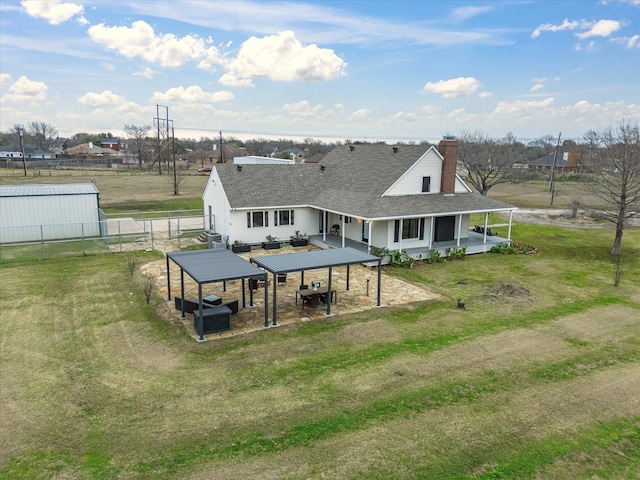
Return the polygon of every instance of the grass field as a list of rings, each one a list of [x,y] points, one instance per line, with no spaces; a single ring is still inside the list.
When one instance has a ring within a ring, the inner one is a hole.
[[[109,254],[0,265],[0,479],[149,479],[308,479],[639,479],[640,461],[640,229],[627,229],[623,241],[623,275],[620,287],[613,287],[615,264],[608,252],[614,235],[609,228],[584,229],[518,224],[513,226],[513,239],[538,246],[537,255],[476,255],[463,260],[431,265],[418,262],[413,269],[386,269],[388,273],[428,287],[445,299],[310,322],[202,344],[194,342],[176,319],[166,314],[163,300],[155,295],[148,305],[143,294],[144,278],[129,273],[129,254]],[[157,252],[134,253],[139,264],[163,258]],[[466,310],[455,308],[458,297],[466,301]]]

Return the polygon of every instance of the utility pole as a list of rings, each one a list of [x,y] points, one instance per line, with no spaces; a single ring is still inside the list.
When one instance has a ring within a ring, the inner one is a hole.
[[[22,158],[23,162],[24,174],[25,178],[27,175],[26,160],[25,156],[23,139],[24,131],[24,126],[21,124],[16,124],[15,123],[14,128],[17,132],[19,136],[19,140],[20,144]]]
[[[559,134],[554,156],[553,162],[550,175],[550,180],[549,189],[551,193],[551,201],[550,206],[553,206],[553,204],[555,193],[555,170],[557,161],[558,151],[560,146],[561,132]]]
[[[169,123],[173,121],[168,119],[168,106],[163,106],[157,105],[157,113],[155,118],[154,116],[154,123],[157,127],[157,158],[160,176],[162,173],[162,161],[164,151],[167,150],[167,164],[169,163],[168,152],[169,144],[168,146],[169,138]],[[160,108],[165,109],[165,118],[160,118]]]

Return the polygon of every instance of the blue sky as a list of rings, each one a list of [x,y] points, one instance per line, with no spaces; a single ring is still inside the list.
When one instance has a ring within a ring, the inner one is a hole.
[[[217,136],[218,131],[240,138],[266,137],[404,141],[437,140],[443,135],[479,131],[498,138],[510,131],[521,140],[562,133],[564,138],[577,138],[590,129],[601,130],[623,119],[640,120],[640,0],[574,1],[245,1],[103,1],[3,0],[0,6],[0,130],[10,131],[14,124],[41,120],[58,128],[61,137],[80,132],[120,132],[125,124],[151,125],[158,105],[168,106],[177,137]]]

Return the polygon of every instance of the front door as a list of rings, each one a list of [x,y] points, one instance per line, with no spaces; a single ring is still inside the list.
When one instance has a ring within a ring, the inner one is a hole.
[[[435,224],[434,241],[437,242],[450,241],[454,240],[455,224],[455,216],[447,216],[443,217],[435,217]]]
[[[362,225],[362,241],[368,243],[369,237],[369,222],[363,220]]]

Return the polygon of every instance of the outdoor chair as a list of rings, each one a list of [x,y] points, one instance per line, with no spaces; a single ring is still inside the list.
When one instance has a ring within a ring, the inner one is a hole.
[[[330,232],[333,235],[337,235],[339,234],[340,226],[337,224],[333,224],[335,225],[332,225]]]
[[[287,274],[285,273],[283,274],[277,274],[277,283],[286,283],[287,279]]]

